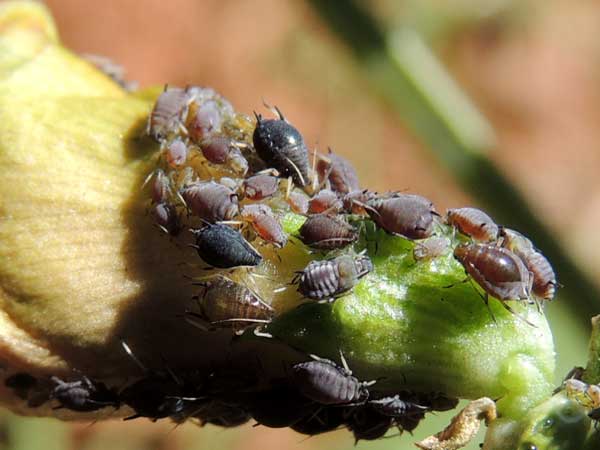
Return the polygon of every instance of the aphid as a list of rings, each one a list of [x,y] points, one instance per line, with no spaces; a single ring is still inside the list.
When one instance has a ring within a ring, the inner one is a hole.
[[[319,407],[313,412],[311,412],[290,426],[291,429],[299,433],[312,436],[331,431],[336,429],[343,425],[346,419],[345,414],[345,408],[337,407]]]
[[[308,398],[320,404],[325,405],[362,404],[369,398],[369,392],[367,388],[375,383],[375,381],[363,382],[354,377],[342,356],[343,368],[332,361],[312,356],[315,360],[295,364],[292,368],[292,379],[299,391]]]
[[[408,415],[421,413],[430,409],[425,406],[420,405],[413,402],[401,399],[399,395],[397,394],[393,396],[384,397],[377,399],[372,399],[368,401],[369,405],[383,415],[391,417],[399,417]]]
[[[255,322],[269,322],[274,313],[273,308],[262,300],[256,294],[246,287],[227,278],[219,275],[205,282],[199,284],[204,288],[202,293],[198,298],[202,315],[209,323],[223,327],[230,327],[240,331]]]
[[[207,182],[198,182],[185,186],[181,191],[181,195],[186,204],[193,214],[208,222],[214,222],[231,220],[238,214],[238,199],[236,194],[229,188],[213,181]]]
[[[125,80],[125,69],[120,65],[107,57],[100,55],[86,53],[81,55],[84,59],[90,63],[127,91],[135,91],[138,87],[138,83],[134,81]]]
[[[334,154],[330,148],[327,157],[322,156],[317,163],[316,169],[320,180],[328,180],[331,186],[331,190],[339,193],[344,194],[360,190],[358,176],[355,169],[349,161],[341,156]]]
[[[306,214],[308,210],[309,204],[309,197],[305,194],[296,190],[292,190],[287,197],[286,200],[292,211],[298,214]]]
[[[310,214],[329,213],[337,213],[341,211],[343,207],[342,201],[334,191],[327,189],[323,189],[312,197],[309,203],[308,211]]]
[[[68,382],[66,382],[55,376],[50,378],[55,385],[51,396],[59,402],[60,406],[78,412],[85,412],[94,411],[106,407],[111,407],[118,408],[120,405],[120,401],[116,392],[106,387],[103,383],[95,382],[84,376],[80,380]]]
[[[170,180],[162,169],[157,169],[153,174],[154,176],[154,180],[152,184],[152,188],[151,195],[153,203],[161,203],[167,201],[171,192],[170,184]],[[152,175],[152,174],[148,177],[148,181]]]
[[[202,228],[194,231],[196,238],[196,249],[200,257],[208,264],[214,267],[221,268],[229,268],[241,266],[256,266],[262,261],[262,257],[243,237],[239,232],[223,224],[208,224]]]
[[[307,185],[309,168],[308,157],[308,152],[302,136],[298,130],[287,121],[278,109],[279,119],[263,119],[261,115],[256,114],[257,123],[253,135],[253,144],[258,155],[268,166],[276,169],[285,177],[291,176],[297,186],[302,187]]]
[[[450,239],[443,237],[438,237],[434,236],[416,244],[413,250],[413,256],[416,261],[430,260],[441,256],[447,253],[451,244]]]
[[[365,207],[369,200],[375,199],[375,194],[367,190],[363,190],[361,191],[357,190],[346,194],[342,197],[343,207],[346,212],[350,214],[362,215],[366,215],[368,214]]]
[[[324,250],[329,250],[344,247],[354,242],[358,239],[358,234],[354,227],[340,217],[323,214],[317,214],[308,217],[300,229],[299,234],[303,243],[314,248]]]
[[[195,101],[190,108],[189,120],[186,124],[191,138],[193,142],[199,143],[204,139],[219,132],[227,119],[233,116],[233,108],[231,104],[212,89],[208,88],[191,87],[187,89],[194,95]]]
[[[576,401],[586,408],[591,409],[600,408],[600,386],[592,384],[588,384],[580,380],[573,379],[569,379],[564,382],[565,391],[568,397]]]
[[[176,209],[173,205],[166,203],[157,203],[152,210],[155,218],[156,224],[166,233],[172,236],[178,235],[181,230],[181,224],[180,217]]]
[[[464,207],[466,208],[448,209],[446,217],[446,223],[454,227],[461,233],[471,238],[477,242],[489,242],[496,241],[498,237],[499,228],[492,219],[492,218],[482,211],[476,208]]]
[[[437,214],[430,200],[420,196],[411,194],[401,194],[397,193],[390,196],[382,198],[374,198],[367,201],[367,212],[377,225],[389,233],[409,239],[421,239],[429,237],[432,233],[433,229],[433,216]]]
[[[540,251],[534,246],[530,240],[521,234],[513,230],[501,226],[500,235],[503,247],[509,249],[520,257],[531,274],[533,278],[532,287],[532,293],[538,298],[546,300],[550,300],[554,297],[558,283],[553,269],[550,263]]]
[[[298,422],[304,417],[313,414],[314,406],[313,402],[304,397],[296,390],[288,386],[278,386],[266,392],[261,392],[250,402],[249,411],[253,419],[262,425],[272,428],[277,428],[288,427]]]
[[[250,420],[250,414],[244,409],[236,405],[223,402],[224,401],[211,401],[208,406],[200,409],[197,413],[192,416],[198,419],[202,425],[208,423],[223,427],[234,427],[242,425]]]
[[[500,300],[505,309],[514,314],[513,310],[503,301],[508,300],[524,300],[529,299],[531,282],[529,272],[519,257],[507,249],[488,244],[461,244],[454,250],[454,257],[462,264],[466,271],[485,291],[484,301],[487,303],[488,294]]]
[[[166,151],[165,156],[168,163],[170,167],[175,168],[182,166],[186,162],[188,153],[188,148],[186,144],[183,140],[179,138],[174,138],[166,147]]]
[[[147,126],[147,133],[155,139],[160,142],[164,141],[168,136],[181,132],[186,133],[185,122],[189,109],[190,104],[193,100],[193,95],[186,89],[165,87],[165,89],[158,98],[150,115]]]
[[[279,190],[279,178],[269,174],[263,173],[265,174],[257,174],[246,179],[244,181],[242,186],[244,197],[251,200],[262,200],[272,196]]]
[[[159,375],[150,375],[139,380],[128,386],[122,390],[119,396],[123,403],[132,408],[136,413],[132,416],[125,418],[125,420],[129,420],[141,417],[149,418],[154,421],[179,414],[184,411],[186,404],[181,387],[175,380]]]
[[[332,301],[346,292],[350,290],[357,284],[359,280],[373,270],[373,266],[371,261],[367,255],[359,255],[355,257],[348,255],[342,255],[332,259],[320,261],[313,261],[302,271],[297,273],[296,278],[292,281],[298,283],[298,291],[305,297],[316,300],[327,300]]]
[[[282,227],[279,221],[275,216],[270,207],[263,204],[253,204],[249,205],[246,205],[242,208],[241,213],[243,220],[248,221],[252,226],[257,235],[266,241],[278,248],[284,247],[287,242],[287,236]]]
[[[393,424],[393,418],[381,414],[376,410],[366,405],[360,407],[353,411],[351,413],[347,422],[348,429],[352,432],[355,438],[355,443],[361,440],[375,440],[384,436]]]
[[[218,165],[222,165],[226,164],[232,170],[236,173],[244,176],[248,170],[248,162],[241,153],[240,149],[236,146],[234,141],[229,138],[222,136],[214,136],[201,142],[200,148],[204,157],[211,163]]]

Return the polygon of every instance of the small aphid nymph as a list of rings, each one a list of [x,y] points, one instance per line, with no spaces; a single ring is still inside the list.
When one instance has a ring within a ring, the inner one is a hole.
[[[107,388],[103,383],[93,381],[85,376],[76,381],[66,382],[55,376],[50,378],[55,385],[52,394],[52,398],[56,399],[60,404],[60,406],[78,412],[86,412],[95,411],[107,407],[119,408],[120,401],[116,392]]]
[[[466,208],[451,209],[447,211],[446,220],[447,224],[456,228],[461,233],[471,238],[477,242],[489,242],[496,241],[498,237],[499,228],[489,215],[480,210],[475,208],[465,207]]]
[[[357,173],[352,164],[346,159],[334,153],[329,148],[329,155],[321,157],[317,163],[316,170],[319,176],[319,180],[328,181],[332,190],[341,194],[346,194],[352,192],[359,191],[360,189]]]
[[[183,140],[179,138],[174,138],[166,147],[165,158],[170,167],[177,168],[183,165],[187,161],[188,153],[188,148],[186,144]]]
[[[172,135],[182,132],[186,135],[185,124],[190,104],[194,98],[186,89],[166,87],[157,100],[149,117],[147,128],[147,133],[157,141],[162,142]]]
[[[242,188],[244,197],[250,200],[257,201],[273,196],[279,189],[279,178],[269,174],[264,174],[260,173],[252,176],[244,180]]]
[[[415,244],[413,251],[413,256],[416,261],[422,261],[434,259],[442,256],[448,253],[451,245],[450,239],[442,236],[434,236]]]

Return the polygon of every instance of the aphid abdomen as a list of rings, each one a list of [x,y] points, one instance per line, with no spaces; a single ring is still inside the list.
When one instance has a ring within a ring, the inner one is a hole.
[[[418,195],[408,194],[395,194],[389,197],[371,199],[367,203],[368,207],[367,212],[375,222],[379,226],[389,233],[401,236],[410,239],[421,239],[429,237],[432,233],[433,229],[433,215],[435,211],[431,202],[427,199]]]
[[[187,116],[189,105],[193,97],[189,94],[187,90],[179,88],[167,88],[158,98],[150,115],[147,128],[147,133],[160,142],[165,140],[171,135],[178,133],[183,125]]]
[[[472,238],[474,241],[483,242],[491,242],[497,240],[499,231],[499,227],[494,222],[489,215],[478,209],[467,207],[465,208],[451,209],[447,211],[446,222],[457,229],[461,233]]]
[[[282,248],[287,242],[287,237],[280,223],[271,210],[267,205],[259,204],[254,205],[247,205],[242,208],[241,215],[243,219],[250,221],[256,233],[264,240],[274,245],[279,248]]]
[[[261,200],[274,195],[279,190],[279,179],[273,175],[263,174],[257,174],[244,180],[243,187],[244,197],[251,200]]]
[[[338,269],[338,265],[333,261],[313,261],[306,267],[301,276],[299,281],[298,290],[301,294],[308,298],[319,300],[334,296],[338,292],[340,275]]]
[[[258,155],[268,166],[276,169],[285,177],[291,176],[297,186],[303,187],[307,184],[309,167],[308,160],[308,152],[301,134],[296,128],[282,119],[263,120],[260,116],[257,116],[257,123],[253,135],[253,139],[254,147]]]
[[[454,253],[455,258],[464,266],[467,272],[487,293],[500,300],[529,299],[529,272],[519,257],[509,250],[489,244],[465,244],[457,246]]]
[[[344,404],[362,400],[364,396],[361,383],[355,377],[346,374],[331,362],[319,361],[308,361],[310,362],[300,363],[293,366],[293,378],[301,393],[312,400],[324,405]]]
[[[239,232],[225,225],[219,224],[210,224],[196,231],[196,248],[199,255],[206,263],[215,267],[222,268],[229,268],[241,266],[256,266],[262,261],[262,257],[243,237]]]
[[[354,227],[341,218],[324,214],[316,214],[309,217],[302,226],[299,231],[300,236],[303,243],[317,249],[328,250],[345,247],[358,239],[358,234]]]
[[[345,194],[360,190],[358,176],[354,167],[347,159],[330,151],[328,155],[318,161],[316,169],[320,180],[328,180],[332,190],[341,194]]]
[[[308,212],[311,214],[317,214],[326,212],[331,213],[337,213],[341,211],[343,207],[342,202],[334,191],[326,189],[323,189],[311,198],[309,205]]]
[[[238,212],[238,201],[237,196],[231,189],[216,182],[211,181],[195,183],[187,186],[182,189],[181,194],[187,205],[193,214],[208,222],[215,222],[233,219]]]

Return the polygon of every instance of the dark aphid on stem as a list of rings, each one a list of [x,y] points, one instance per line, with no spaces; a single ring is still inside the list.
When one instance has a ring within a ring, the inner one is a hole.
[[[515,314],[513,310],[504,301],[509,300],[526,300],[530,299],[531,285],[530,273],[519,257],[507,249],[488,244],[461,244],[454,250],[454,257],[462,264],[466,271],[485,292],[484,300],[487,306],[488,294],[500,300],[505,309]]]
[[[202,260],[213,267],[222,268],[230,268],[242,266],[257,266],[262,261],[262,257],[243,237],[239,232],[223,224],[208,224],[202,228],[194,231],[196,238],[196,246],[194,246]]]
[[[231,328],[237,331],[242,330],[258,322],[262,323],[270,321],[274,313],[273,308],[262,300],[256,294],[246,287],[227,278],[219,275],[199,284],[203,287],[203,291],[198,297],[198,301],[203,318],[212,325]]]
[[[258,201],[272,196],[279,191],[279,178],[270,174],[262,173],[250,177],[244,180],[242,187],[242,190],[244,197],[250,200]]]
[[[124,419],[129,420],[141,417],[149,418],[154,421],[171,416],[175,416],[182,413],[186,408],[187,402],[181,387],[175,380],[161,375],[149,375],[124,388],[119,395],[122,402],[134,410],[135,414]],[[189,401],[195,401],[200,400],[194,398]]]
[[[367,404],[383,415],[391,417],[397,417],[414,414],[419,414],[430,409],[428,407],[417,404],[413,402],[404,400],[398,395],[384,397],[377,399],[370,399]]]
[[[291,377],[294,384],[304,396],[322,405],[364,404],[369,397],[368,387],[374,385],[375,381],[364,382],[353,376],[342,355],[343,366],[338,366],[335,362],[313,356],[314,360],[293,365]]]
[[[180,233],[182,226],[179,214],[173,205],[166,203],[157,203],[152,209],[156,224],[166,233],[172,236],[176,236]]]
[[[361,406],[350,412],[347,424],[348,429],[353,433],[355,440],[355,444],[362,440],[375,440],[384,436],[393,424],[393,419],[381,413],[367,405]]]
[[[550,263],[546,258],[533,244],[530,240],[521,234],[508,228],[501,227],[500,236],[502,247],[507,248],[521,258],[525,265],[532,275],[533,279],[532,286],[532,293],[538,298],[545,300],[550,300],[554,297],[558,283],[556,279],[555,273]]]
[[[119,398],[116,392],[106,387],[103,383],[93,381],[83,375],[80,380],[74,381],[66,382],[55,376],[50,379],[55,385],[50,396],[60,402],[60,408],[65,408],[79,412],[86,412],[95,411],[107,407],[119,408],[120,404]]]
[[[373,198],[367,201],[367,212],[376,224],[387,232],[396,235],[409,239],[423,239],[428,237],[432,234],[434,222],[433,218],[436,213],[431,201],[423,197],[412,194],[404,194],[396,193],[390,196]]]
[[[247,161],[242,154],[240,150],[232,139],[224,136],[213,136],[201,142],[200,148],[203,155],[210,163],[218,165],[226,165],[234,172],[242,176],[246,174],[249,166]]]
[[[416,243],[413,252],[413,256],[416,261],[430,260],[444,255],[449,253],[451,243],[449,238],[434,236],[423,241]]]
[[[171,168],[177,168],[183,165],[187,161],[188,153],[188,146],[181,138],[177,137],[168,143],[167,147],[166,145],[165,157],[168,164]]]
[[[209,182],[198,182],[185,186],[181,191],[181,195],[188,207],[194,215],[208,222],[214,223],[215,222],[232,220],[238,213],[238,197],[231,189],[223,185],[210,180]]]
[[[312,436],[335,430],[342,426],[346,420],[345,413],[345,408],[337,407],[318,407],[314,412],[310,412],[301,419],[290,426],[291,429],[302,434]]]
[[[446,217],[446,223],[455,228],[461,233],[471,238],[477,242],[489,242],[496,241],[498,237],[499,228],[489,215],[478,209],[469,207],[464,208],[448,209]]]
[[[252,204],[243,206],[241,213],[242,220],[249,222],[257,235],[267,242],[273,244],[276,248],[281,248],[285,246],[288,238],[280,223],[269,206],[262,204]]]
[[[354,167],[348,160],[334,153],[329,148],[329,155],[320,157],[315,167],[321,183],[328,180],[332,190],[341,194],[345,194],[360,190],[358,176]]]
[[[358,233],[354,227],[347,222],[341,217],[324,214],[317,214],[308,217],[302,226],[299,231],[300,238],[304,244],[316,249],[327,250],[342,248],[354,242],[358,239]]]
[[[308,213],[312,214],[327,213],[334,214],[338,213],[343,209],[343,205],[342,201],[334,191],[327,189],[323,189],[312,197],[309,203]]]
[[[277,169],[283,177],[291,177],[299,188],[307,185],[309,172],[308,152],[302,136],[298,130],[285,120],[283,115],[277,110],[279,119],[263,119],[261,115],[256,115],[257,123],[253,135],[253,143],[258,156],[270,167]]]
[[[353,256],[347,255],[342,255],[332,259],[320,261],[313,261],[302,271],[298,273],[293,282],[298,284],[298,291],[305,297],[316,300],[324,300],[333,301],[338,297],[350,290],[357,284],[360,279],[368,274],[373,268],[372,263],[368,256],[364,255]]]
[[[298,422],[303,418],[314,413],[314,403],[310,400],[303,396],[295,389],[291,386],[277,386],[268,391],[259,393],[250,403],[248,408],[252,418],[262,425],[274,428],[288,427]]]
[[[191,417],[193,417],[199,420],[201,425],[210,424],[228,428],[231,427],[236,427],[244,424],[250,420],[250,414],[243,408],[236,404],[232,404],[217,400],[213,400],[203,407],[198,409]]]
[[[165,89],[158,98],[150,115],[147,126],[147,133],[157,141],[162,142],[170,136],[181,132],[186,133],[185,124],[186,118],[189,110],[189,106],[195,97],[186,89],[165,87]]]

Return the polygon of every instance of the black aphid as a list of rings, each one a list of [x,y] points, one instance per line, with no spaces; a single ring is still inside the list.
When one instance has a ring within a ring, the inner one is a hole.
[[[292,378],[296,386],[303,395],[316,402],[323,405],[361,404],[367,401],[369,394],[368,387],[373,385],[376,381],[363,382],[354,377],[342,356],[343,368],[332,361],[324,359],[312,357],[316,360],[295,364],[292,368]]]
[[[256,266],[262,261],[262,257],[243,237],[239,232],[223,224],[208,224],[202,228],[194,231],[196,238],[196,249],[200,257],[208,264],[214,267],[221,268],[229,268],[241,266]]]
[[[359,255],[354,257],[350,255],[343,255],[329,260],[317,261],[312,261],[303,271],[299,272],[293,282],[298,282],[298,291],[305,297],[316,300],[333,300],[353,288],[361,278],[368,274],[373,268],[372,262],[367,255]]]
[[[383,415],[376,410],[366,405],[357,408],[350,412],[347,424],[349,430],[352,431],[357,444],[359,440],[375,440],[383,437],[393,424],[393,418]]]
[[[428,407],[417,404],[413,402],[401,399],[399,395],[395,395],[376,399],[372,399],[367,403],[374,409],[385,416],[392,417],[399,417],[409,415],[419,414],[429,409]]]
[[[66,382],[55,376],[50,379],[55,385],[52,391],[51,397],[55,399],[60,403],[60,407],[79,412],[86,412],[93,411],[107,407],[119,408],[120,404],[120,400],[116,392],[108,388],[103,383],[94,381],[84,376],[80,379],[75,381]]]
[[[279,119],[263,119],[261,115],[256,115],[257,123],[253,135],[254,148],[259,156],[268,166],[276,169],[285,177],[291,176],[297,186],[304,187],[308,181],[309,166],[308,159],[308,151],[301,134],[296,128],[286,121],[282,114],[278,111]]]
[[[133,383],[122,390],[119,396],[123,403],[130,407],[135,411],[134,415],[126,418],[125,420],[130,420],[140,417],[144,417],[155,420],[177,415],[183,412],[186,407],[186,402],[183,394],[181,385],[171,378],[159,375],[150,375]]]

